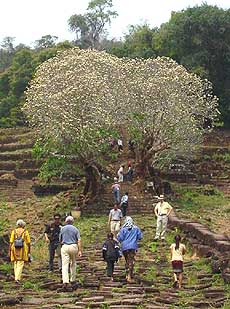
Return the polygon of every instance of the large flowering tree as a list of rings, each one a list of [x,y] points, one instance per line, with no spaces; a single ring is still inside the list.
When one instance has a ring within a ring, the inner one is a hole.
[[[49,141],[50,152],[56,150],[65,155],[75,155],[83,162],[96,157],[104,148],[109,136],[119,127],[125,127],[130,137],[136,141],[137,156],[143,172],[149,163],[160,165],[168,162],[177,155],[188,156],[194,151],[201,141],[204,131],[208,129],[203,126],[205,119],[214,119],[217,114],[217,98],[212,95],[212,89],[210,84],[207,80],[203,81],[195,75],[188,73],[185,69],[169,58],[143,59],[120,59],[106,53],[93,50],[82,50],[75,48],[60,53],[40,66],[27,91],[27,102],[23,108],[31,125],[38,127],[40,135]]]

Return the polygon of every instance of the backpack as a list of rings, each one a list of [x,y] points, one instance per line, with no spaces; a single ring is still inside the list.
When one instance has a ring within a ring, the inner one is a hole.
[[[25,229],[22,233],[21,236],[17,235],[16,229],[15,232],[14,230],[15,234],[16,237],[14,241],[14,247],[17,249],[23,248],[24,244],[24,240],[23,237],[22,237],[25,232]]]
[[[116,241],[112,240],[107,240],[104,245],[103,247],[105,250],[105,258],[108,259],[116,261],[120,256],[120,252],[119,248],[120,249]]]

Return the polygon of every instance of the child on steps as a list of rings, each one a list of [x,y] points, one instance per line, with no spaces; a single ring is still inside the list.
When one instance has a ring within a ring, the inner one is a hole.
[[[120,249],[118,243],[118,242],[113,239],[113,233],[108,233],[107,238],[107,239],[104,243],[102,249],[103,258],[107,263],[107,276],[111,278],[111,281],[113,281],[114,263],[118,261],[118,259],[121,255],[120,254]]]

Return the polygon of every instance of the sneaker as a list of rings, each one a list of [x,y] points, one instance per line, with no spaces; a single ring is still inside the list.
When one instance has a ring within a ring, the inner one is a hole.
[[[174,281],[173,286],[173,288],[177,288],[178,286],[178,281]]]
[[[75,282],[71,282],[71,286],[73,290],[76,290],[78,286],[77,282],[73,281]]]
[[[72,292],[73,290],[73,288],[67,284],[65,284],[67,283],[63,284],[62,288],[59,289],[58,292]]]

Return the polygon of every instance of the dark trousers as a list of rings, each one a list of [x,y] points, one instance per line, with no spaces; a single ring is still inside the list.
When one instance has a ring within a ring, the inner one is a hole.
[[[114,265],[115,261],[113,260],[108,259],[106,260],[107,264],[107,276],[112,277],[113,275],[114,269]]]
[[[128,207],[127,203],[123,203],[121,206],[121,209],[123,217],[125,217],[127,212],[127,205]]]
[[[60,249],[60,245],[61,244],[57,243],[50,242],[49,247],[49,270],[52,271],[53,271],[54,267],[54,260],[55,252],[57,249],[58,261],[58,266],[60,270],[61,268],[61,260]]]

